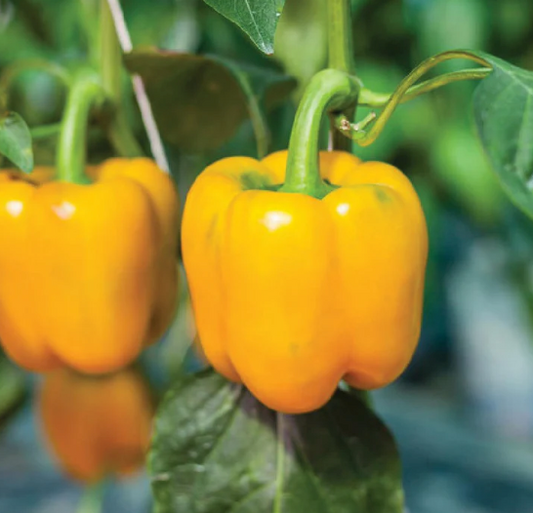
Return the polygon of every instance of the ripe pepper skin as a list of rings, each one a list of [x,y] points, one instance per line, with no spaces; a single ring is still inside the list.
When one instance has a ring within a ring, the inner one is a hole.
[[[112,159],[86,172],[96,180],[88,186],[50,180],[53,170],[42,168],[27,176],[7,171],[0,171],[0,335],[0,339],[7,354],[21,366],[29,370],[43,372],[65,365],[84,373],[103,373],[115,371],[132,362],[146,345],[160,338],[173,317],[177,294],[176,257],[178,213],[177,194],[170,178],[149,159]]]
[[[230,380],[244,383],[259,400],[272,409],[288,413],[308,412],[321,407],[332,395],[340,379],[359,389],[371,389],[385,386],[399,376],[410,360],[418,341],[421,322],[424,277],[428,245],[426,224],[419,200],[409,180],[393,166],[378,162],[363,163],[352,155],[342,152],[320,152],[321,177],[339,187],[321,200],[305,195],[264,189],[284,182],[288,152],[277,152],[259,162],[250,158],[236,157],[221,160],[204,170],[193,185],[186,202],[182,226],[182,248],[199,337],[207,358],[216,369]]]
[[[120,476],[130,474],[142,467],[149,444],[153,411],[152,399],[147,385],[142,376],[130,368],[117,373],[98,377],[81,375],[66,369],[61,369],[45,375],[38,397],[37,410],[39,422],[50,451],[67,474],[84,482],[96,482],[110,472]]]

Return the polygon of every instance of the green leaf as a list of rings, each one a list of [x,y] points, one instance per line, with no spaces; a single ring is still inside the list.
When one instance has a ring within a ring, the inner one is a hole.
[[[481,52],[471,52],[486,60],[493,68],[493,72],[479,83],[474,98],[475,119],[482,143],[504,190],[514,203],[528,215],[533,218],[533,73],[512,65],[503,60]]]
[[[33,168],[33,163],[32,140],[29,128],[21,116],[13,111],[0,118],[0,153],[9,159],[12,163],[23,171],[27,173],[31,172]]]
[[[150,458],[150,469],[157,513],[218,513],[222,512],[247,513],[402,513],[403,503],[399,459],[394,441],[388,430],[357,396],[339,390],[325,407],[315,412],[299,415],[279,414],[263,406],[242,386],[230,383],[210,369],[179,381],[166,395],[155,422],[155,432]]]
[[[240,27],[251,39],[257,46],[262,51],[267,54],[273,54],[273,49],[274,35],[276,31],[276,27],[284,5],[285,0],[203,0],[207,4]]]
[[[170,143],[185,151],[194,153],[208,151],[219,147],[233,136],[243,121],[248,118],[251,102],[258,102],[263,109],[267,110],[277,105],[290,94],[296,84],[294,79],[272,70],[240,65],[228,60],[213,56],[203,56],[169,51],[143,50],[126,55],[126,65],[131,72],[142,76],[149,96],[157,123],[164,139]]]

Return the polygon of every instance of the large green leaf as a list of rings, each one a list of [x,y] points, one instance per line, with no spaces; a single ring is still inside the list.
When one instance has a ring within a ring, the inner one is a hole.
[[[504,189],[513,202],[527,214],[533,218],[533,72],[516,67],[503,60],[481,52],[473,52],[487,61],[493,68],[492,73],[480,82],[476,90],[474,98],[475,116],[477,126],[484,147]]]
[[[278,21],[284,6],[285,0],[205,0],[203,1],[224,16],[239,26],[251,39],[262,52],[269,54],[273,54],[273,48],[274,36]]]
[[[29,173],[33,168],[32,138],[28,127],[22,117],[13,111],[0,118],[0,154],[8,158],[12,163],[23,171]]]
[[[244,120],[249,116],[250,102],[258,102],[260,107],[266,110],[276,105],[289,95],[296,85],[294,79],[272,70],[239,65],[229,60],[213,56],[204,56],[168,51],[144,50],[131,52],[126,57],[126,64],[129,70],[142,76],[153,107],[155,117],[164,139],[183,150],[190,152],[201,152],[217,148],[230,139]]]
[[[300,415],[283,415],[263,407],[244,387],[228,382],[210,369],[179,381],[167,394],[156,418],[153,445],[150,455],[150,469],[155,500],[155,511],[161,513],[318,513],[402,513],[403,495],[400,474],[400,463],[394,441],[388,430],[358,397],[339,390],[325,407],[312,413]]]

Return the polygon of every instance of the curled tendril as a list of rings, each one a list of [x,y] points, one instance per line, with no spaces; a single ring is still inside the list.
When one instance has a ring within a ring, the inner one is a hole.
[[[335,118],[335,126],[342,134],[356,142],[361,146],[368,146],[376,140],[394,111],[399,104],[414,98],[424,93],[453,82],[461,80],[481,79],[491,73],[492,69],[489,63],[480,57],[467,51],[449,51],[434,56],[422,62],[402,81],[391,95],[380,95],[365,89],[361,90],[359,105],[384,106],[378,117],[374,112],[358,123],[352,123],[342,114]],[[467,59],[481,64],[485,68],[464,70],[446,74],[417,85],[413,85],[432,68],[441,63],[452,59]],[[370,129],[365,129],[371,125]]]

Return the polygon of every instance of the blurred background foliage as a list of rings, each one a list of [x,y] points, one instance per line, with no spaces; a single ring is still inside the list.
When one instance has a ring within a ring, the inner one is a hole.
[[[427,276],[424,323],[420,346],[411,365],[399,383],[375,394],[376,407],[395,433],[402,453],[408,506],[413,513],[515,513],[533,512],[533,225],[504,197],[478,141],[472,117],[471,98],[476,82],[455,83],[400,107],[377,142],[369,148],[353,148],[361,158],[388,161],[402,169],[416,185],[427,216],[431,245]],[[392,91],[403,77],[424,58],[448,49],[467,48],[484,50],[529,70],[533,70],[533,2],[528,0],[353,0],[354,50],[357,71],[366,86],[378,92]],[[327,63],[325,0],[287,0],[276,32],[274,57],[264,57],[238,28],[198,0],[121,0],[136,48],[156,47],[167,50],[215,56],[253,75],[252,68],[297,78],[297,85],[283,91],[267,112],[272,150],[286,148],[297,100],[307,80]],[[0,0],[0,71],[27,59],[46,58],[73,69],[91,54],[97,34],[95,0]],[[38,441],[30,406],[25,406],[0,435],[0,511],[71,511],[79,490],[61,479],[45,455],[36,457]],[[210,121],[223,135],[219,144],[198,152],[195,144],[166,145],[172,167],[182,197],[200,170],[209,163],[226,155],[257,155],[253,127],[247,116],[247,97],[238,95],[238,82],[228,79],[218,93],[227,102],[196,102],[186,115]],[[55,125],[60,121],[64,96],[61,84],[43,72],[29,71],[20,75],[10,89],[9,108],[21,114],[33,130],[36,164],[54,163]],[[144,359],[155,384],[163,389],[169,377],[182,371],[179,363],[194,335],[186,300],[163,344],[147,353]],[[109,500],[111,511],[147,511],[147,486],[120,487]],[[99,161],[113,152],[102,131],[95,126],[89,137],[90,160]],[[163,99],[188,106],[187,96],[197,89],[206,76],[184,74],[175,93],[181,97]],[[124,101],[129,107],[129,119],[147,150],[148,146],[124,75]],[[228,107],[242,116],[230,131],[216,114]],[[176,109],[166,124],[180,126],[188,123]],[[21,401],[21,392],[4,409],[12,412]],[[20,384],[20,376],[1,371],[0,388],[5,375]],[[190,352],[185,360],[189,369],[199,364]],[[462,65],[455,62],[443,64],[439,73]],[[255,95],[260,81],[249,79]],[[202,62],[203,71],[212,72],[211,64]],[[364,117],[369,109],[360,108],[357,117]],[[42,477],[34,481],[28,477],[32,472]]]

